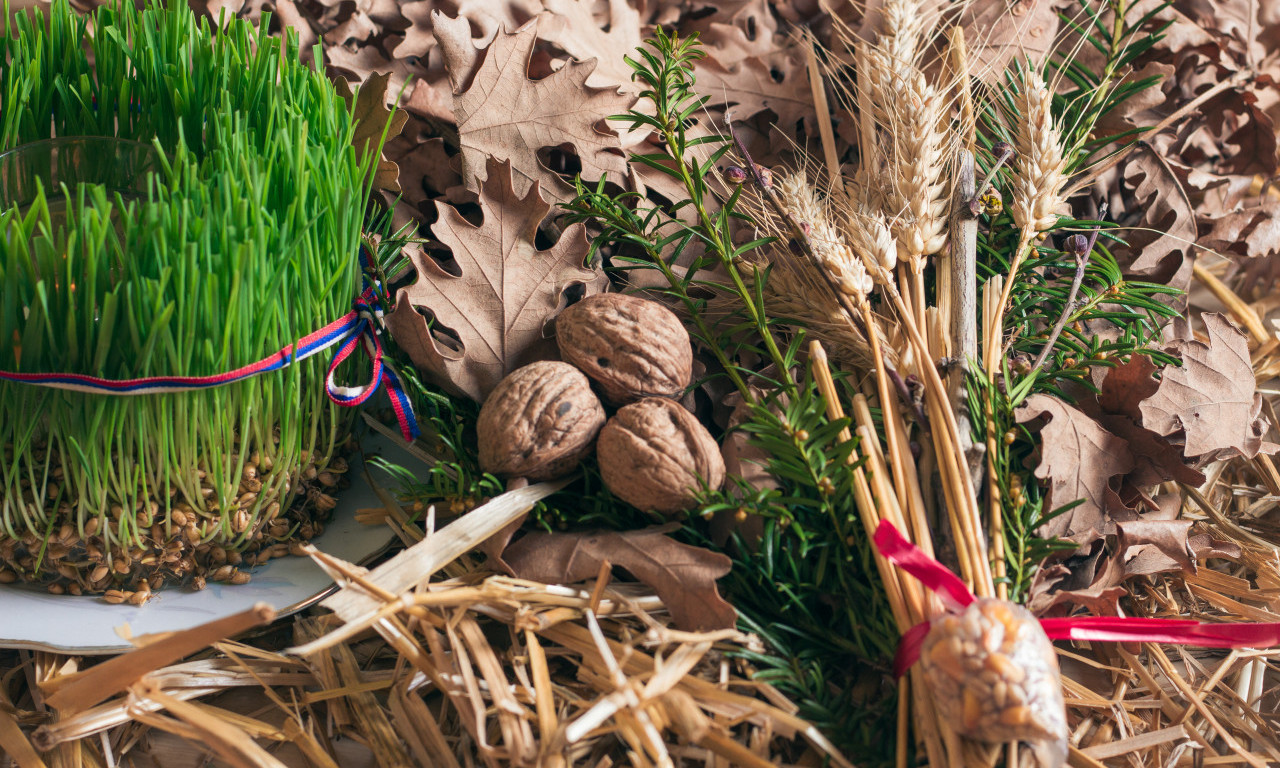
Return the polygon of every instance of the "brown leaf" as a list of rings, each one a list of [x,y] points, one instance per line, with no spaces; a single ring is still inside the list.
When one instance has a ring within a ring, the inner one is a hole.
[[[702,60],[696,67],[697,89],[700,94],[710,97],[707,107],[727,106],[735,121],[745,120],[767,110],[777,116],[776,125],[787,136],[798,137],[796,125],[803,119],[807,132],[812,128],[816,114],[806,67],[798,51],[794,49],[784,49],[768,56],[747,58],[727,68],[712,58]]]
[[[1041,459],[1035,471],[1035,477],[1051,482],[1047,508],[1054,509],[1080,499],[1081,504],[1048,522],[1038,533],[1046,537],[1061,537],[1084,533],[1092,529],[1101,530],[1104,514],[1108,506],[1111,479],[1132,470],[1134,463],[1127,441],[1109,432],[1083,412],[1049,395],[1035,394],[1016,413],[1017,422],[1024,423],[1042,416],[1050,418],[1041,430]]]
[[[403,3],[400,10],[403,18],[411,24],[404,32],[404,39],[394,48],[393,55],[397,58],[423,58],[435,45],[434,26],[432,22],[432,11],[439,5],[433,0],[420,0],[416,2]]]
[[[469,64],[457,53],[471,44],[468,31],[466,40],[453,39],[446,45],[445,29],[436,15],[437,37],[455,85],[453,110],[456,115],[464,179],[474,189],[484,180],[489,157],[511,163],[516,194],[524,195],[535,181],[550,195],[558,196],[569,189],[557,175],[540,164],[539,151],[566,147],[578,155],[583,178],[592,182],[606,175],[621,181],[628,167],[617,134],[597,126],[609,115],[625,112],[635,98],[584,85],[597,64],[572,62],[540,80],[530,80],[527,71],[537,32],[536,24],[528,24],[513,34],[500,33],[484,51],[470,83],[463,91],[454,73]]]
[[[1082,408],[1097,420],[1104,429],[1127,441],[1135,460],[1134,468],[1122,479],[1119,495],[1123,502],[1133,505],[1139,500],[1147,501],[1147,490],[1158,483],[1174,480],[1194,486],[1204,483],[1204,474],[1185,464],[1181,446],[1172,444],[1167,438],[1141,426],[1141,403],[1157,391],[1159,383],[1152,375],[1158,369],[1147,356],[1135,355],[1128,361],[1106,370],[1100,386],[1095,408],[1088,399],[1081,403]]]
[[[354,42],[366,42],[379,31],[377,26],[371,18],[358,10],[343,23],[327,31],[324,36],[324,40],[333,45],[342,45]]]
[[[1134,355],[1127,361],[1107,370],[1099,388],[1098,402],[1102,409],[1111,414],[1123,415],[1136,419],[1140,418],[1139,404],[1158,390],[1159,382],[1152,376],[1158,369],[1148,356],[1142,355]]]
[[[1175,0],[1171,5],[1189,18],[1200,28],[1235,48],[1238,54],[1247,59],[1255,58],[1263,53],[1256,38],[1259,31],[1258,12],[1260,3],[1255,0]]]
[[[688,22],[690,31],[697,31],[708,49],[708,55],[716,59],[722,66],[731,67],[744,59],[768,55],[778,47],[781,40],[776,38],[778,26],[768,0],[724,0],[693,8],[695,17]]]
[[[389,140],[399,135],[408,117],[404,111],[386,107],[386,95],[396,98],[396,94],[388,94],[388,74],[375,74],[362,83],[354,97],[345,79],[337,78],[335,84],[336,89],[352,110],[353,118],[356,128],[352,143],[360,154],[368,152],[369,145],[381,142],[384,136]],[[386,158],[384,153],[379,159],[374,173],[373,182],[375,188],[397,192],[401,191],[398,165]]]
[[[1195,340],[1175,342],[1171,347],[1183,357],[1182,367],[1167,367],[1156,393],[1142,403],[1143,426],[1163,436],[1185,433],[1185,455],[1210,460],[1239,455],[1252,458],[1260,452],[1267,423],[1259,417],[1263,399],[1257,390],[1246,337],[1219,314],[1204,314],[1203,318],[1209,339],[1207,344]]]
[[[1267,195],[1256,205],[1231,212],[1216,218],[1200,222],[1209,227],[1208,233],[1200,239],[1199,244],[1225,255],[1232,254],[1251,259],[1266,257],[1280,252],[1280,200]]]
[[[538,0],[505,0],[498,2],[491,0],[456,0],[453,4],[456,8],[457,16],[466,19],[480,33],[476,38],[487,43],[493,40],[501,32],[519,29],[537,16],[542,10],[542,3]]]
[[[976,0],[965,6],[958,23],[964,30],[970,56],[969,65],[972,74],[991,84],[998,84],[1004,82],[1007,66],[1015,57],[1028,58],[1035,62],[1043,61],[1052,46],[1060,22],[1052,0]]]
[[[422,205],[424,210],[428,210],[427,204],[461,182],[454,160],[448,153],[442,137],[435,137],[424,140],[418,139],[398,141],[388,146],[387,154],[399,164],[404,187],[403,192],[404,200],[416,206]]]
[[[1193,208],[1181,184],[1167,162],[1148,146],[1139,146],[1123,164],[1121,176],[1123,182],[1113,199],[1113,210],[1128,212],[1120,221],[1121,225],[1134,228],[1126,230],[1127,246],[1115,248],[1115,256],[1126,276],[1173,286],[1184,290],[1189,287],[1197,229]]]
[[[628,4],[627,0],[607,0],[608,16],[598,20],[591,11],[596,4],[591,0],[542,0],[546,11],[539,20],[538,36],[556,46],[581,62],[596,60],[595,68],[586,79],[588,87],[617,88],[626,93],[638,93],[641,86],[631,80],[632,70],[626,63],[624,56],[632,56],[642,42],[640,14]]]
[[[478,199],[484,220],[478,227],[469,223],[452,207],[436,202],[439,219],[432,227],[434,235],[451,250],[462,275],[454,276],[425,254],[412,259],[419,275],[415,283],[399,291],[396,309],[387,319],[395,339],[419,367],[435,376],[442,384],[480,401],[509,371],[535,360],[554,357],[554,345],[544,337],[544,327],[567,302],[565,294],[573,286],[584,286],[588,294],[599,290],[600,274],[582,265],[589,250],[584,228],[576,224],[565,229],[558,242],[546,251],[538,251],[534,241],[538,225],[551,209],[534,183],[523,197],[513,191],[510,164],[491,161]],[[451,349],[435,336],[418,308],[431,312],[438,324],[456,333],[462,350]]]
[[[518,577],[553,584],[568,584],[596,576],[605,561],[626,571],[655,590],[668,609],[677,628],[690,631],[706,631],[734,627],[737,613],[718,593],[715,581],[729,572],[732,561],[725,555],[681,543],[665,535],[673,527],[664,526],[640,531],[571,533],[529,533],[506,549],[504,559]]]
[[[1118,551],[1126,560],[1138,554],[1132,550],[1150,545],[1175,563],[1177,568],[1194,574],[1196,570],[1195,554],[1191,547],[1187,537],[1194,520],[1162,520],[1141,519],[1117,522]]]

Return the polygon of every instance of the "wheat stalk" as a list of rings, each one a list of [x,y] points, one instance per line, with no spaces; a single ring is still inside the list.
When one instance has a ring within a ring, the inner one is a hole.
[[[778,177],[776,184],[777,199],[788,220],[783,222],[767,208],[757,211],[756,220],[765,223],[779,239],[780,246],[770,250],[768,262],[772,268],[763,287],[765,302],[771,314],[793,321],[830,346],[833,356],[841,361],[868,368],[873,360],[865,328],[851,322],[841,303],[841,297],[860,302],[875,286],[860,257],[850,246],[832,211],[832,201],[812,186],[804,170]],[[813,253],[813,261],[796,251],[788,244],[794,229],[803,234]],[[871,327],[883,340],[884,332],[874,323]],[[729,306],[712,309],[729,311]]]
[[[894,73],[903,73],[912,68],[921,48],[921,42],[932,27],[931,14],[927,13],[922,0],[887,0],[882,9],[881,31],[877,43],[877,50],[884,56],[888,71]]]
[[[806,173],[802,171],[784,177],[778,187],[779,199],[786,211],[796,219],[796,224],[808,236],[814,255],[842,293],[860,300],[873,289],[874,283],[862,262],[849,247],[842,232],[835,226],[826,204],[820,200],[815,189],[809,184]]]

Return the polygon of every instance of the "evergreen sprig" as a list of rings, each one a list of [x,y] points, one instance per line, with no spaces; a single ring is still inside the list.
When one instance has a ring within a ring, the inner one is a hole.
[[[726,549],[735,559],[734,569],[720,582],[741,614],[743,627],[760,635],[769,650],[745,657],[760,669],[756,677],[773,684],[799,704],[803,715],[836,737],[839,743],[865,749],[893,712],[894,692],[888,672],[897,638],[896,626],[856,507],[851,456],[857,440],[842,442],[839,433],[850,425],[848,419],[830,420],[825,413],[826,403],[811,378],[797,382],[797,395],[786,401],[755,403],[739,429],[749,436],[749,444],[769,457],[760,462],[777,483],[777,487],[755,488],[739,477],[723,490],[705,493],[699,508],[700,516],[732,515],[739,521],[758,520],[759,540],[734,532]],[[694,524],[690,534],[713,546]],[[890,760],[893,745],[887,745],[879,759]]]

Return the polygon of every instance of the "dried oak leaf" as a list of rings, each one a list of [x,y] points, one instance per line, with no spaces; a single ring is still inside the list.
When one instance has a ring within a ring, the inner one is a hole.
[[[643,44],[640,15],[626,0],[607,0],[608,16],[598,20],[593,14],[593,7],[598,5],[591,0],[542,0],[546,11],[539,19],[538,36],[580,61],[596,60],[596,67],[585,80],[588,87],[617,88],[626,93],[638,93],[642,85],[632,81],[632,70],[626,63],[623,55],[630,55]]]
[[[370,144],[379,142],[384,134],[388,141],[399,135],[408,117],[407,113],[401,110],[387,107],[385,102],[390,74],[373,73],[359,88],[354,96],[344,78],[336,78],[335,87],[339,94],[349,104],[356,128],[352,143],[360,154],[367,152]],[[398,165],[387,158],[384,153],[380,157],[374,173],[373,182],[375,188],[401,192]]]
[[[729,572],[732,560],[725,555],[681,543],[665,535],[675,526],[664,526],[639,531],[570,533],[530,533],[509,546],[502,556],[517,577],[552,584],[567,584],[595,577],[604,561],[623,569],[655,590],[666,606],[677,628],[688,631],[707,631],[734,627],[737,613],[718,593],[715,581]]]
[[[708,55],[727,68],[747,58],[767,55],[779,47],[780,40],[777,36],[778,22],[773,13],[775,4],[767,0],[737,0],[693,5],[687,24],[690,31],[696,31],[708,49]]]
[[[1052,396],[1036,393],[1016,413],[1017,422],[1024,423],[1046,415],[1049,421],[1041,428],[1041,457],[1034,476],[1050,483],[1048,508],[1055,509],[1077,500],[1083,503],[1049,521],[1038,533],[1045,537],[1066,537],[1102,530],[1106,510],[1118,501],[1110,484],[1112,479],[1133,470],[1134,462],[1128,442],[1105,429],[1085,413]]]
[[[1127,591],[1123,585],[1133,578],[1172,572],[1195,572],[1200,561],[1210,558],[1238,559],[1241,555],[1239,545],[1215,539],[1207,534],[1189,534],[1193,521],[1177,519],[1181,505],[1181,494],[1168,494],[1159,498],[1156,512],[1115,523],[1115,544],[1110,553],[1105,541],[1101,537],[1060,562],[1048,564],[1036,573],[1029,597],[1029,607],[1037,614],[1066,611],[1070,606],[1081,605],[1100,615],[1121,615],[1118,601]]]
[[[593,294],[601,288],[601,275],[582,265],[590,249],[582,224],[567,227],[556,244],[546,251],[538,251],[534,241],[539,223],[552,208],[541,196],[536,182],[522,197],[513,190],[511,165],[492,160],[478,198],[484,221],[477,227],[468,222],[453,207],[436,202],[439,219],[431,228],[436,238],[450,248],[462,275],[454,276],[425,254],[413,258],[419,279],[399,291],[396,307],[386,320],[395,339],[419,368],[435,376],[441,384],[481,401],[505,374],[527,363],[555,356],[555,345],[544,337],[543,328],[567,302],[565,292],[576,285]],[[418,308],[431,312],[437,323],[457,335],[462,350],[454,350],[437,338]]]
[[[1164,436],[1185,432],[1184,453],[1189,457],[1202,457],[1202,461],[1226,458],[1237,455],[1252,458],[1262,451],[1267,422],[1259,416],[1263,399],[1257,390],[1246,337],[1220,314],[1206,313],[1203,317],[1209,343],[1187,340],[1174,342],[1171,348],[1182,356],[1183,366],[1167,368],[1156,392],[1140,404],[1144,427]]]
[[[1002,86],[1008,65],[1015,57],[1029,58],[1038,63],[1045,58],[1053,44],[1059,23],[1059,17],[1053,0],[976,0],[965,5],[958,22],[964,30],[970,53],[969,65],[974,75],[995,86]]]
[[[767,110],[777,116],[776,125],[787,136],[798,138],[797,124],[804,120],[806,132],[817,133],[813,130],[816,114],[806,67],[798,49],[782,49],[765,57],[749,57],[728,68],[712,58],[703,59],[696,65],[697,89],[700,94],[710,97],[707,107],[726,106],[734,121],[742,121]]]
[[[1105,429],[1128,442],[1135,461],[1134,468],[1123,477],[1119,491],[1120,499],[1130,507],[1141,501],[1152,507],[1147,495],[1152,487],[1166,481],[1174,480],[1197,487],[1204,482],[1204,475],[1185,463],[1181,445],[1174,445],[1165,437],[1142,426],[1141,403],[1157,391],[1160,382],[1152,376],[1158,369],[1148,357],[1135,354],[1127,361],[1105,371],[1095,400],[1082,400],[1081,407]]]
[[[1280,251],[1280,201],[1271,196],[1265,196],[1255,205],[1249,206],[1206,221],[1202,218],[1201,223],[1209,227],[1208,233],[1199,239],[1199,245],[1224,254],[1232,254],[1251,259],[1271,256]]]
[[[537,24],[527,24],[514,33],[500,33],[482,52],[469,86],[454,74],[470,65],[468,47],[473,47],[468,30],[464,40],[458,40],[459,26],[441,24],[436,15],[436,35],[454,86],[454,112],[456,116],[464,179],[473,189],[484,181],[488,157],[511,162],[515,192],[523,196],[535,181],[552,197],[566,193],[569,187],[554,173],[540,164],[539,151],[566,147],[578,155],[584,180],[596,180],[606,175],[620,182],[628,167],[617,134],[601,125],[608,115],[623,113],[635,101],[634,97],[586,86],[585,82],[596,67],[596,62],[572,62],[536,82],[528,77],[528,68],[537,32]]]
[[[405,30],[403,41],[398,44],[393,53],[396,58],[420,58],[426,56],[435,45],[434,27],[432,23],[432,13],[439,6],[435,0],[421,0],[405,3],[401,6],[401,15],[411,25]]]
[[[1115,256],[1125,276],[1172,286],[1184,290],[1189,288],[1197,230],[1194,210],[1183,187],[1167,161],[1146,145],[1137,148],[1123,164],[1121,175],[1122,180],[1112,201],[1114,210],[1125,213],[1117,220],[1123,226],[1130,227],[1126,246],[1116,248]]]

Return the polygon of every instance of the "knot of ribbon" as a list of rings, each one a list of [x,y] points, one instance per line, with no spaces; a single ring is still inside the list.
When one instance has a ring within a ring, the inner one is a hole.
[[[1115,642],[1150,642],[1214,648],[1264,648],[1280,645],[1280,622],[1206,623],[1193,620],[1134,617],[1073,616],[1061,618],[1043,618],[1038,620],[1049,639]],[[881,521],[874,536],[874,545],[884,558],[914,577],[940,598],[949,611],[959,612],[977,599],[960,578],[903,537],[896,527],[888,521]],[[911,628],[901,638],[894,661],[895,675],[902,676],[918,660],[921,646],[930,628],[927,620]]]
[[[337,345],[326,376],[326,388],[329,399],[340,406],[353,407],[361,405],[376,393],[380,386],[385,387],[398,421],[402,436],[407,442],[419,436],[419,426],[400,378],[386,360],[380,336],[383,315],[381,283],[374,276],[366,251],[361,247],[360,260],[366,286],[354,302],[352,311],[320,329],[258,361],[224,373],[207,376],[146,377],[133,379],[109,379],[77,374],[0,372],[0,380],[35,386],[115,396],[126,396],[182,392],[222,386],[279,370]],[[369,383],[353,387],[337,384],[336,369],[358,349],[363,350],[372,363],[372,374]]]

